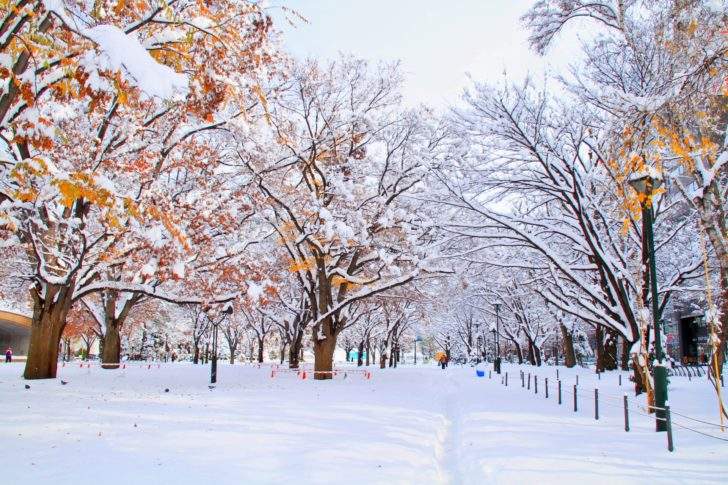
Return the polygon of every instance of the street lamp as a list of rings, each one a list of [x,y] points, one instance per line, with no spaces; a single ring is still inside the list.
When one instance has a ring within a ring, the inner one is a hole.
[[[494,361],[494,371],[500,374],[501,372],[501,360],[500,353],[499,336],[500,338],[499,331],[499,317],[500,303],[495,303],[494,307],[496,314],[496,326],[495,330],[496,336],[496,355]]]
[[[218,348],[218,328],[220,323],[227,317],[233,313],[232,303],[228,303],[223,310],[220,319],[216,322],[212,322],[213,326],[213,352],[211,370],[211,375],[210,380],[211,384],[215,384],[217,380],[217,370]]]
[[[654,385],[656,412],[656,431],[667,431],[665,405],[668,399],[667,378],[667,370],[663,363],[664,354],[662,348],[657,285],[653,227],[654,213],[651,197],[653,193],[661,184],[661,180],[653,177],[649,174],[640,174],[629,179],[629,183],[641,196],[641,203],[643,239],[643,251],[648,252],[650,284],[652,307],[655,348],[655,356],[658,364],[654,366]]]

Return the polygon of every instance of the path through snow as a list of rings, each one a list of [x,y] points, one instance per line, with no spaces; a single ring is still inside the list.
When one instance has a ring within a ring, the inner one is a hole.
[[[279,483],[438,483],[449,484],[522,483],[721,483],[728,472],[727,444],[676,431],[676,453],[665,451],[664,434],[654,434],[652,420],[634,416],[631,433],[622,431],[621,410],[604,404],[600,421],[594,421],[587,401],[576,415],[567,407],[521,388],[511,367],[511,387],[505,388],[496,379],[476,378],[473,369],[452,367],[445,371],[432,367],[377,370],[369,382],[356,373],[332,382],[301,381],[289,373],[270,379],[270,369],[247,366],[221,366],[218,386],[211,391],[207,386],[209,367],[177,364],[148,369],[144,366],[115,371],[66,367],[60,370],[65,386],[58,380],[31,381],[25,390],[21,365],[0,365],[0,426],[5,444],[0,459],[4,483],[71,484],[103,475],[105,484],[154,483],[198,484]],[[673,378],[671,400],[674,408],[712,421],[713,404],[707,383]],[[596,384],[605,395],[622,395],[615,375],[606,375],[601,383],[581,369],[581,383],[586,392]],[[562,371],[562,379],[572,379],[574,371]],[[532,371],[553,374],[552,367]]]

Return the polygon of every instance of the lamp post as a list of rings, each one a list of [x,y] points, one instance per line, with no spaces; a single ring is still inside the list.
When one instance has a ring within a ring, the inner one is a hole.
[[[662,182],[658,179],[654,178],[647,173],[630,179],[629,183],[637,192],[643,196],[641,201],[643,240],[643,251],[647,251],[649,264],[650,288],[652,308],[655,350],[655,356],[657,363],[654,367],[654,384],[656,415],[656,431],[667,431],[665,407],[668,397],[667,380],[667,370],[663,363],[664,356],[662,347],[656,272],[653,226],[654,212],[651,197],[654,191]]]
[[[496,355],[494,361],[494,369],[499,375],[501,372],[501,361],[499,339],[500,335],[499,334],[499,317],[500,303],[495,303],[494,307],[496,314]]]
[[[218,328],[220,323],[227,317],[233,313],[232,304],[228,303],[222,312],[222,316],[220,318],[217,322],[213,322],[213,352],[211,370],[211,375],[210,380],[211,384],[215,384],[217,381],[217,370],[218,348]]]

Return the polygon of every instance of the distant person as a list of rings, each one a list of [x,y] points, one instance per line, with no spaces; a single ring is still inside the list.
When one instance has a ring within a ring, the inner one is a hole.
[[[12,361],[12,357],[13,351],[12,353],[12,348],[8,348],[5,353],[5,362],[7,363],[11,363]]]

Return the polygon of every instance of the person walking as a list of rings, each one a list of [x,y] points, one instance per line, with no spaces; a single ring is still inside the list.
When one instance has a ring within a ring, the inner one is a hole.
[[[7,363],[11,363],[12,361],[12,357],[13,351],[12,353],[12,348],[8,348],[5,353],[5,362]]]

